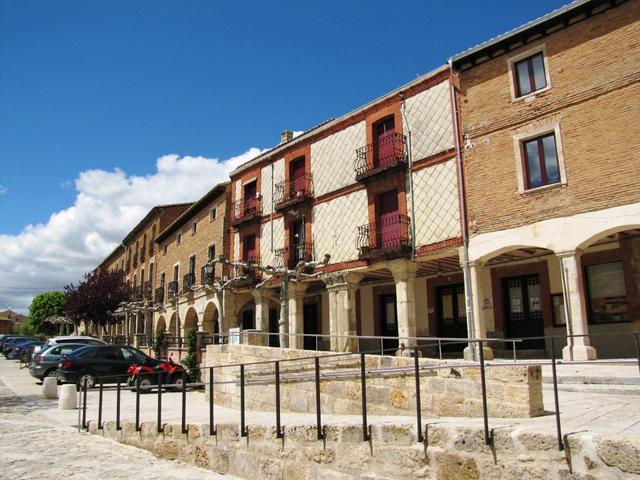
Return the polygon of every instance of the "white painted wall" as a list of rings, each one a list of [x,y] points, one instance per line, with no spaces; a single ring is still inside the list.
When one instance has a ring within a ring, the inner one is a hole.
[[[260,257],[262,265],[274,265],[275,261],[275,257],[273,251],[284,247],[284,219],[281,217],[265,223],[262,222],[260,236]],[[272,224],[273,226],[273,239],[272,236]]]
[[[362,190],[314,206],[313,217],[314,221],[312,230],[315,254],[318,258],[322,258],[327,252],[331,255],[331,263],[350,261],[358,259],[358,251],[356,247],[357,227],[368,222],[367,197],[366,191]]]

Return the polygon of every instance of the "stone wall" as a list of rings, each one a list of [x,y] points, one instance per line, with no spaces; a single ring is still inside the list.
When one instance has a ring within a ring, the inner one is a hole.
[[[209,436],[209,425],[188,425],[188,434],[183,434],[179,425],[164,424],[164,433],[157,433],[155,422],[141,423],[141,431],[136,431],[134,422],[123,422],[122,430],[116,431],[114,422],[105,422],[103,430],[97,430],[97,422],[90,421],[89,431],[123,443],[147,449],[161,457],[180,460],[224,474],[229,473],[243,478],[281,480],[354,480],[453,479],[458,480],[483,478],[500,479],[623,479],[640,478],[640,441],[630,438],[577,433],[566,437],[564,452],[558,451],[555,435],[506,428],[495,430],[493,447],[484,445],[482,429],[439,424],[425,426],[425,444],[417,443],[414,427],[406,425],[372,425],[370,441],[363,441],[361,427],[349,426],[326,426],[324,440],[318,440],[315,427],[303,425],[286,425],[283,439],[276,438],[274,427],[251,426],[246,437],[240,437],[237,424],[217,424],[217,436]]]
[[[331,353],[288,349],[278,349],[248,345],[209,345],[207,349],[207,366],[304,358],[308,361],[281,362],[281,407],[284,411],[315,412],[315,389],[313,357]],[[480,371],[478,367],[459,368],[450,362],[420,358],[420,365],[434,367],[430,370],[421,370],[421,400],[423,414],[429,416],[461,416],[478,417],[482,415]],[[366,356],[368,413],[372,415],[416,415],[414,364],[413,357]],[[486,372],[488,405],[489,415],[496,417],[531,417],[543,414],[543,405],[540,367],[489,367]],[[320,384],[322,413],[361,414],[360,358],[358,354],[320,359],[321,379]],[[274,363],[247,366],[245,372],[245,400],[247,409],[270,411],[275,410]],[[237,408],[240,404],[239,367],[224,367],[215,370],[215,393],[216,404]],[[321,378],[332,374],[348,375],[344,378]],[[405,372],[387,371],[404,367],[410,370]]]

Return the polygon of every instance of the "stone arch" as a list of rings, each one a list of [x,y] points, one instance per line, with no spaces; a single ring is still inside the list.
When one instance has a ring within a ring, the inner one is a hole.
[[[155,330],[158,331],[165,331],[166,329],[166,322],[164,316],[161,315],[158,319],[156,323],[156,327]]]
[[[174,311],[170,318],[168,330],[168,334],[175,335],[176,329],[177,315]]]
[[[602,229],[596,232],[589,232],[589,237],[583,237],[580,241],[576,248],[582,249],[586,248],[599,240],[608,236],[623,232],[629,230],[636,230],[640,229],[640,223],[621,223],[621,224]]]
[[[218,310],[213,302],[209,302],[206,306],[204,311],[203,318],[203,330],[209,334],[212,335],[220,333],[219,323],[219,319]]]
[[[198,329],[198,315],[194,307],[190,307],[186,312],[183,324],[184,335],[186,336],[187,333],[192,330],[197,331]]]

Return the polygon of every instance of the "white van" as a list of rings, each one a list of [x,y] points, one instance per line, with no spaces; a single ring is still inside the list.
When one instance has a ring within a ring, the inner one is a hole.
[[[42,346],[34,348],[34,353],[45,350],[50,347],[54,345],[68,343],[78,343],[90,345],[106,345],[106,342],[93,337],[87,336],[59,336],[48,339]]]

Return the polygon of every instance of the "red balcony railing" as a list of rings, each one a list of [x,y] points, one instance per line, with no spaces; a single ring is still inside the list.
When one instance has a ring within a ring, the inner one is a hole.
[[[359,252],[359,258],[364,259],[385,256],[389,258],[397,257],[406,255],[411,252],[411,222],[408,216],[400,214],[388,216],[376,223],[363,225],[358,227],[357,245]]]
[[[381,139],[377,144],[372,143],[360,148],[356,150],[356,159],[354,165],[357,181],[361,181],[385,171],[399,167],[403,167],[407,164],[406,141],[406,136],[397,133]]]
[[[248,198],[243,198],[237,201],[233,202],[231,210],[231,220],[232,226],[236,227],[244,223],[247,223],[251,221],[260,219],[262,215],[262,201],[261,197],[250,197]]]
[[[275,190],[274,201],[276,209],[282,209],[302,202],[313,197],[313,179],[311,174],[306,174],[295,178],[281,182],[275,185]]]
[[[294,269],[300,261],[312,261],[313,257],[313,246],[311,242],[305,242],[297,245],[284,247],[285,248],[274,250],[276,266],[281,267],[285,266],[290,269]]]

